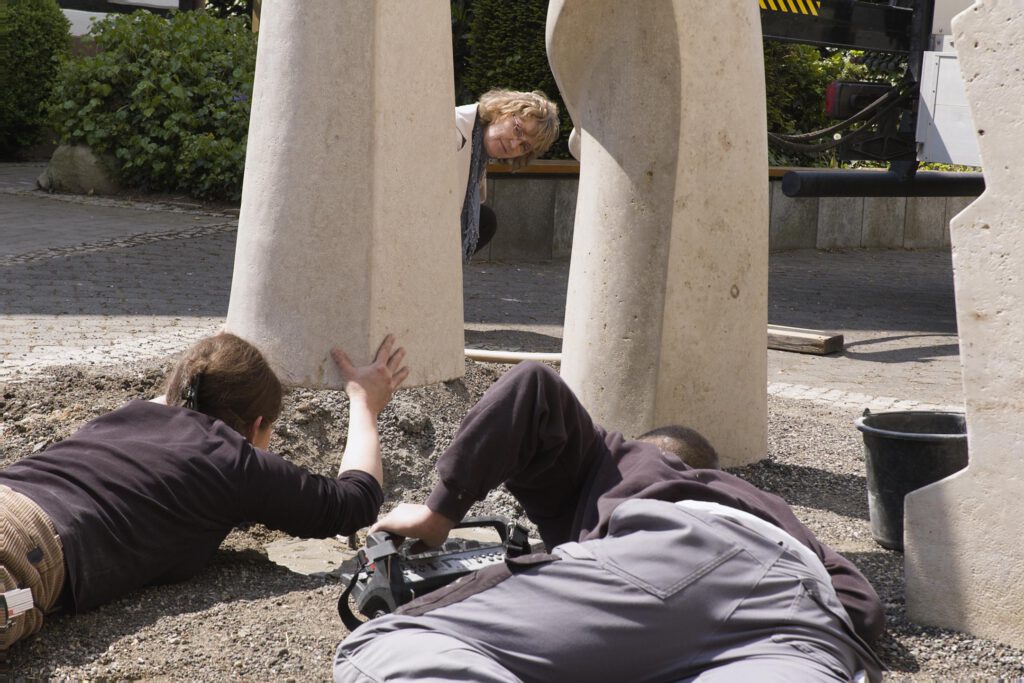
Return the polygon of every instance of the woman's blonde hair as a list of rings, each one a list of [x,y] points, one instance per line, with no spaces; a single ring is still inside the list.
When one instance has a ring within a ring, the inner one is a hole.
[[[187,350],[168,376],[165,386],[166,404],[174,406],[183,406],[221,420],[230,427],[244,436],[258,417],[262,417],[264,426],[274,422],[281,412],[283,389],[277,377],[259,350],[248,342],[230,333],[223,332],[216,335],[202,339]]]
[[[490,124],[506,116],[516,115],[522,118],[530,118],[538,122],[537,130],[531,143],[531,151],[527,154],[507,161],[516,169],[521,168],[537,157],[545,153],[558,138],[560,131],[559,111],[557,105],[553,102],[541,91],[528,92],[496,89],[487,92],[479,98],[478,113],[484,124]]]

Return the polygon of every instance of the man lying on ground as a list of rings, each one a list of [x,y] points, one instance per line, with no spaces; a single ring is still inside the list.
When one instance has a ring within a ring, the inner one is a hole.
[[[547,681],[681,681],[698,680],[847,681],[858,675],[880,681],[882,665],[869,648],[885,627],[878,596],[855,566],[816,539],[781,499],[723,471],[693,468],[653,445],[598,427],[557,374],[542,365],[520,364],[494,385],[469,413],[437,465],[439,481],[424,505],[401,504],[373,527],[439,545],[471,506],[502,482],[521,503],[551,553],[527,555],[481,570],[356,629],[337,649],[334,681],[400,680]]]
[[[653,429],[639,436],[637,440],[650,442],[664,452],[672,454],[681,459],[683,463],[694,469],[720,469],[719,457],[716,451],[703,435],[693,429],[680,425],[669,425]]]

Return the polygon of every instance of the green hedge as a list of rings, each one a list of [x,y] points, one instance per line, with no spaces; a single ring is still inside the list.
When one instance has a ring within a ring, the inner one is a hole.
[[[90,33],[98,49],[97,55],[67,62],[58,79],[51,108],[54,123],[63,143],[88,145],[98,153],[112,154],[118,165],[115,171],[123,185],[140,189],[182,191],[201,199],[236,199],[240,197],[254,72],[256,40],[243,18],[220,19],[203,12],[172,13],[166,18],[141,10],[130,14],[111,15],[94,25]]]
[[[835,80],[872,80],[865,66],[853,64],[850,59],[852,52],[839,50],[821,50],[812,46],[764,40],[764,61],[767,97],[767,127],[770,132],[790,134],[804,133],[825,128],[837,122],[825,116],[825,91],[829,82]],[[770,165],[830,165],[835,163],[834,152],[812,155],[789,153],[774,149],[769,149]]]
[[[0,0],[0,155],[8,156],[39,141],[46,124],[45,102],[49,95],[61,61],[68,54],[70,25],[55,0]]]
[[[456,102],[460,105],[473,102],[477,99],[474,94],[467,89],[464,83],[464,75],[468,67],[469,53],[469,37],[471,29],[472,11],[473,4],[472,0],[451,0],[450,4],[451,12],[451,25],[453,48],[454,78]]]

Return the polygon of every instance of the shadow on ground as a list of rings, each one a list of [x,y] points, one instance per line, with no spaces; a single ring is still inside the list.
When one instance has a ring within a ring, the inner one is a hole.
[[[866,477],[861,475],[837,473],[824,469],[776,462],[771,460],[764,460],[744,467],[729,469],[732,473],[763,489],[779,495],[791,505],[824,510],[846,517],[868,520]]]
[[[467,330],[465,332],[465,345],[470,348],[524,352],[557,353],[561,351],[562,341],[559,337],[528,331],[502,329],[482,331]]]
[[[903,348],[884,350],[869,350],[873,347],[890,343],[923,338],[934,337],[934,335],[920,334],[922,335],[909,334],[882,337],[846,343],[841,356],[854,360],[861,360],[880,363],[927,363],[940,357],[959,356],[959,347],[958,343],[936,344],[928,346],[912,346]]]

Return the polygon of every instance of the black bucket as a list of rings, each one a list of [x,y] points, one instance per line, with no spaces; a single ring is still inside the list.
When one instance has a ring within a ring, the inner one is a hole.
[[[903,524],[904,498],[907,493],[944,478],[968,466],[968,455],[965,416],[960,412],[916,411],[873,413],[865,410],[864,416],[856,420],[857,429],[863,433],[871,531],[876,542],[888,549],[903,550]]]

